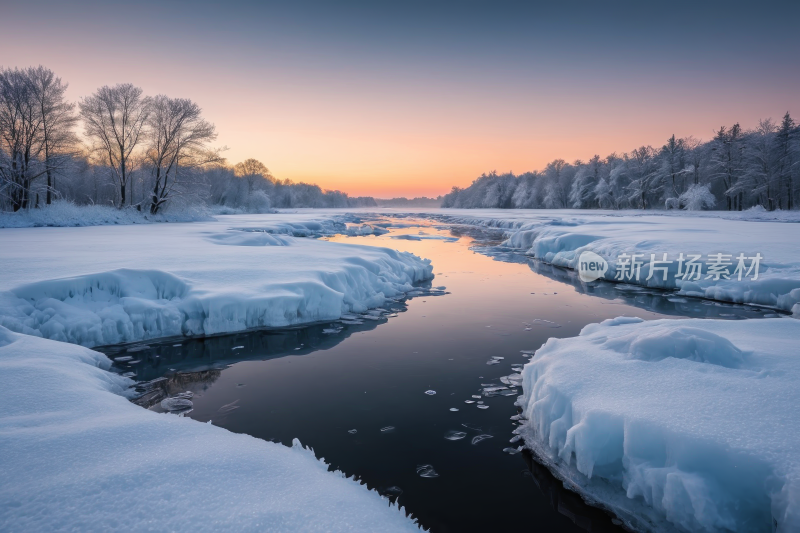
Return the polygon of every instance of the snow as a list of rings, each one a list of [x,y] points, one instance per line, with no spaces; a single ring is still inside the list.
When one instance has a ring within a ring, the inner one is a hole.
[[[339,318],[344,312],[364,312],[413,289],[413,284],[433,278],[430,261],[390,249],[321,241],[301,236],[318,237],[348,230],[344,222],[329,214],[306,213],[226,216],[210,222],[113,226],[0,229],[2,277],[0,281],[0,324],[14,331],[87,346],[117,344],[178,335],[210,335],[263,327],[279,327]]]
[[[399,508],[340,472],[327,472],[327,465],[297,441],[291,448],[170,414],[158,414],[129,403],[124,394],[132,381],[107,371],[112,363],[103,355],[83,347],[17,334],[0,327],[0,464],[0,530],[7,531],[147,531],[417,531],[417,525]]]
[[[447,210],[447,214],[428,214],[442,222],[505,230],[507,238],[503,245],[557,266],[576,269],[581,252],[589,251],[597,254],[607,261],[610,267],[603,277],[611,281],[617,274],[618,257],[622,254],[641,254],[644,265],[639,279],[625,282],[657,288],[677,289],[681,295],[702,297],[722,301],[760,305],[800,315],[800,212],[769,212],[754,209],[742,212],[704,212],[700,213],[672,212],[553,210]],[[750,258],[759,252],[762,257],[758,279],[754,280],[752,274],[741,279],[706,279],[710,256],[719,253],[732,255],[731,274],[737,265],[736,257],[741,253]],[[675,279],[681,254],[701,254],[704,266],[701,280]],[[659,271],[648,281],[651,253],[660,261],[665,252],[671,263],[666,282]]]
[[[59,200],[49,206],[45,205],[38,209],[22,210],[15,212],[0,211],[0,228],[44,227],[49,226],[84,226],[107,225],[146,224],[164,222],[185,222],[205,220],[211,220],[210,211],[202,205],[187,206],[177,209],[168,210],[164,213],[152,215],[146,210],[142,212],[132,208],[118,209],[112,206],[100,205],[79,206],[67,201]]]
[[[800,321],[790,318],[736,321],[686,319],[648,321],[622,317],[586,326],[576,338],[549,340],[523,369],[523,394],[518,401],[526,420],[518,431],[528,448],[534,451],[573,489],[615,511],[629,526],[648,531],[673,531],[672,526],[699,532],[771,532],[775,523],[779,532],[800,531],[800,380],[800,357],[797,353]]]

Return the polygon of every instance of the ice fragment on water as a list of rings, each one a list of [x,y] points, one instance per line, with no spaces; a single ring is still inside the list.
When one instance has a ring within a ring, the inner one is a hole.
[[[517,448],[509,447],[503,449],[503,452],[513,455],[517,454],[521,452],[521,448]]]
[[[457,408],[450,408],[450,411],[455,412],[459,411],[459,409]]]
[[[475,401],[473,400],[465,400],[465,403],[470,404],[475,403]]]
[[[123,362],[130,361],[134,358],[131,356],[121,356],[123,357],[119,357],[115,358],[115,362]]]
[[[347,433],[351,434],[355,434],[357,433],[357,429],[352,429],[347,431],[349,432]]]
[[[436,394],[436,391],[432,390],[428,390],[424,392],[426,393],[424,394],[429,395],[431,396]]]
[[[487,405],[478,405],[477,407],[480,409],[487,409],[490,407]]]
[[[435,478],[440,476],[434,469],[431,465],[417,465],[416,471],[420,477],[427,478]]]
[[[392,426],[387,426],[385,427],[380,429],[381,432],[390,432],[394,430],[395,428]]]
[[[483,441],[494,437],[491,435],[486,434],[482,434],[476,436],[472,438],[471,442],[474,446],[475,445]]]
[[[193,406],[193,402],[185,398],[180,398],[174,397],[172,398],[166,398],[160,402],[161,407],[166,410],[171,412],[176,411],[180,411],[192,408]]]
[[[449,431],[445,434],[444,438],[451,441],[460,440],[467,436],[465,432],[457,431],[452,430],[454,431]]]
[[[234,350],[242,349],[245,347],[243,346],[236,346],[231,349]]]
[[[234,410],[239,408],[241,406],[237,405],[236,405],[239,401],[238,399],[234,401],[219,408],[218,412],[226,413]]]

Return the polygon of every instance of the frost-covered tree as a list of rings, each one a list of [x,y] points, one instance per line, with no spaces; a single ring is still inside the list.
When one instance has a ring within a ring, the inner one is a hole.
[[[135,151],[145,138],[145,129],[150,109],[150,99],[144,96],[142,89],[126,82],[113,87],[105,86],[80,102],[80,116],[84,125],[85,134],[91,144],[92,153],[96,155],[101,163],[110,170],[119,190],[119,207],[123,207],[128,199],[127,189],[137,161]]]
[[[207,148],[208,143],[217,138],[214,126],[202,118],[200,106],[188,99],[170,98],[161,94],[151,100],[147,123],[147,144],[146,159],[151,171],[151,189],[149,211],[155,215],[165,203],[176,195],[196,192],[197,169],[210,164],[223,162],[219,151]]]

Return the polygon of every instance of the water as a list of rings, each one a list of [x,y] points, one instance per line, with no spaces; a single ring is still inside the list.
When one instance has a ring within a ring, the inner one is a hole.
[[[287,445],[296,437],[334,467],[360,479],[402,505],[432,531],[620,531],[604,512],[587,506],[525,453],[511,453],[520,443],[509,444],[518,414],[513,402],[521,389],[513,376],[528,359],[521,351],[534,351],[550,337],[574,337],[585,324],[623,315],[652,319],[665,317],[758,318],[765,311],[603,283],[584,288],[570,272],[532,261],[488,242],[476,242],[465,228],[440,228],[425,221],[403,220],[406,226],[379,237],[337,237],[330,240],[392,247],[432,259],[436,276],[432,286],[445,286],[447,294],[418,296],[401,302],[387,302],[379,320],[352,319],[291,329],[261,331],[200,339],[168,339],[161,342],[103,349],[112,357],[132,357],[115,365],[120,372],[134,372],[140,381],[164,376],[138,402],[161,413],[161,399],[191,391],[191,410],[176,411],[179,415]],[[394,238],[399,235],[419,235],[451,237],[451,240]],[[487,397],[481,390],[504,386]]]

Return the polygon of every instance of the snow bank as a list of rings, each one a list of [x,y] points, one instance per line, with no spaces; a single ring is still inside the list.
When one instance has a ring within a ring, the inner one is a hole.
[[[319,234],[325,231],[330,220],[316,221],[305,214],[222,217],[219,221],[182,224],[6,229],[0,231],[2,277],[0,281],[0,324],[14,331],[87,346],[114,344],[178,335],[209,335],[262,327],[277,327],[335,319],[347,312],[362,312],[413,289],[413,284],[433,278],[430,262],[409,254],[388,249],[327,242],[289,236],[295,234]]]
[[[415,531],[419,529],[402,511],[362,485],[338,472],[327,472],[327,466],[296,441],[291,448],[173,415],[157,414],[132,404],[123,395],[132,381],[107,371],[111,363],[104,355],[78,346],[17,334],[0,327],[0,472],[0,530],[7,531],[221,531]]]
[[[467,210],[434,218],[452,223],[505,230],[507,237],[504,245],[558,266],[577,270],[580,254],[585,251],[594,252],[607,261],[610,267],[603,277],[612,281],[617,274],[618,258],[623,254],[642,254],[640,260],[644,262],[639,278],[624,281],[655,288],[677,289],[681,294],[731,302],[761,305],[800,314],[800,224],[800,212],[780,213],[752,210],[739,213],[655,214],[636,212],[571,211],[516,211],[486,210],[479,214]],[[706,279],[711,257],[719,253],[729,255],[733,260],[728,272],[733,273],[740,253],[750,258],[759,252],[762,257],[758,279],[752,280],[752,274],[739,279]],[[702,258],[703,272],[700,280],[683,280],[677,277],[679,255],[699,254]],[[651,253],[660,261],[665,253],[671,262],[666,279],[659,270],[648,281]]]
[[[741,321],[661,320],[648,322],[624,317],[586,326],[577,338],[549,340],[523,369],[523,393],[518,402],[527,421],[518,431],[530,447],[572,488],[615,511],[628,525],[642,530],[671,531],[674,525],[689,531],[717,532],[728,531],[747,532],[800,531],[800,374],[800,358],[797,353],[800,322],[790,318]]]
[[[146,211],[142,212],[132,208],[118,209],[114,207],[102,205],[79,206],[67,201],[57,201],[49,206],[45,205],[38,209],[23,210],[16,212],[0,212],[0,228],[43,227],[47,226],[56,227],[65,226],[70,227],[104,225],[148,224],[162,222],[184,222],[206,220],[211,220],[210,211],[201,205],[184,206],[167,210],[163,213],[152,215]]]

